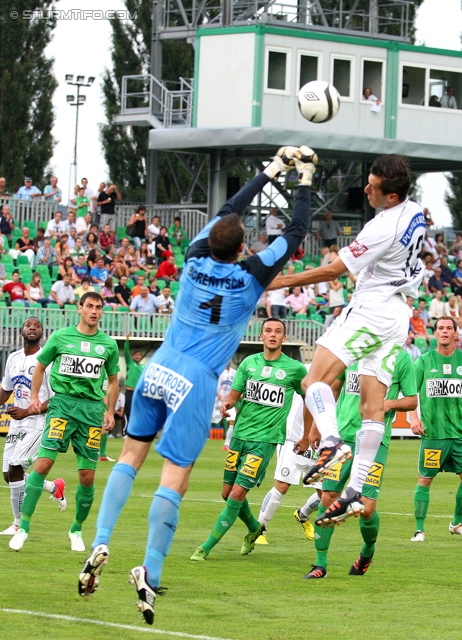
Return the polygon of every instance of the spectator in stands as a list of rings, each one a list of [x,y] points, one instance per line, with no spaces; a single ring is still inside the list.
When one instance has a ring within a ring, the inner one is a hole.
[[[425,252],[431,253],[433,255],[434,259],[438,259],[438,254],[436,250],[436,246],[437,244],[434,238],[430,236],[428,230],[427,230],[425,234],[425,238],[422,245],[422,250],[425,255]]]
[[[70,248],[71,249],[73,249],[75,245],[75,242],[77,238],[77,232],[76,227],[71,227],[70,229],[69,236],[67,241]]]
[[[11,233],[15,228],[14,221],[11,215],[10,210],[10,205],[3,205],[0,209],[0,233],[5,236],[6,236],[10,243],[11,241]]]
[[[119,282],[114,289],[114,293],[117,299],[119,305],[124,307],[129,308],[131,300],[131,290],[127,285],[128,279],[127,275],[123,275],[119,278]]]
[[[45,237],[50,237],[58,240],[60,236],[64,233],[65,229],[64,223],[62,220],[62,215],[61,211],[56,211],[54,218],[48,222],[45,232]]]
[[[118,253],[120,253],[124,257],[126,254],[130,246],[130,242],[128,238],[127,237],[123,237],[120,242],[120,247]]]
[[[427,207],[423,208],[423,214],[424,214],[427,227],[429,227],[433,225],[434,224],[431,213]]]
[[[96,250],[100,251],[100,248],[96,234],[94,232],[90,232],[87,236],[83,241],[83,245],[86,252],[88,255],[92,250]]]
[[[448,261],[447,257],[441,257],[440,264],[442,275],[443,280],[447,286],[448,286],[454,291],[457,287],[456,283],[455,283],[453,275],[453,271],[448,267]]]
[[[68,237],[67,234],[63,234],[60,241],[56,244],[55,248],[57,256],[58,264],[62,264],[67,258],[71,258],[71,250],[67,241]]]
[[[114,256],[113,263],[113,267],[112,276],[120,280],[122,276],[126,276],[128,280],[130,276],[129,269],[124,260],[122,255],[118,254]]]
[[[414,304],[414,298],[411,296],[407,296],[406,301],[406,303],[408,307],[408,312],[409,318],[411,318],[413,314]]]
[[[325,211],[325,218],[320,224],[319,230],[317,233],[317,237],[321,239],[325,247],[330,247],[336,243],[337,237],[341,235],[341,229],[338,223],[332,219],[332,213],[329,211]]]
[[[40,226],[37,230],[37,235],[33,238],[32,242],[34,247],[34,251],[37,253],[39,248],[42,247],[45,239],[45,234],[44,236],[45,230],[41,227]]]
[[[50,177],[50,184],[46,186],[43,193],[45,201],[54,201],[59,204],[62,200],[62,193],[61,189],[57,185],[59,179],[55,176]]]
[[[89,209],[91,205],[91,201],[89,197],[85,195],[85,190],[82,186],[79,189],[78,195],[76,198],[77,218],[82,217],[89,213]]]
[[[67,214],[66,219],[67,220],[63,221],[64,232],[70,235],[71,229],[74,228],[77,230],[77,227],[75,218],[75,214],[72,210],[68,210]]]
[[[365,101],[372,102],[376,103],[377,105],[381,103],[380,99],[375,96],[372,92],[371,88],[369,87],[364,87],[363,92],[363,98]]]
[[[50,239],[45,237],[44,239],[43,246],[38,249],[36,256],[36,265],[47,265],[51,275],[52,271],[52,267],[58,264],[56,251],[52,245]]]
[[[432,107],[437,108],[441,108],[441,104],[439,99],[437,95],[431,95],[429,99],[429,106]]]
[[[266,309],[268,317],[272,317],[284,319],[287,318],[287,309],[285,301],[287,293],[287,288],[282,288],[266,292]],[[281,271],[278,275],[282,275]]]
[[[436,245],[437,257],[433,264],[434,268],[440,267],[441,263],[441,258],[446,257],[448,257],[448,251],[446,246],[442,243],[439,243]]]
[[[130,274],[134,274],[139,268],[138,258],[138,254],[134,245],[130,245],[127,250],[125,254],[124,258],[129,270]]]
[[[41,282],[42,282],[41,275],[35,271],[32,275],[31,282],[26,286],[30,299],[34,302],[39,303],[45,308],[47,307],[48,303],[52,301],[51,299],[45,296],[43,288]]]
[[[434,294],[438,291],[440,291],[445,294],[446,292],[446,287],[450,288],[450,286],[445,283],[442,276],[442,271],[441,267],[437,267],[434,271],[434,275],[429,279],[429,286],[430,292]]]
[[[343,309],[343,305],[341,306],[331,308],[331,312],[330,315],[327,315],[324,322],[324,327],[325,329],[329,328],[336,318],[339,317]]]
[[[107,189],[102,191],[98,196],[97,202],[101,207],[101,214],[115,215],[115,205],[116,201],[121,200],[121,196],[115,184],[111,183]]]
[[[249,250],[251,254],[255,254],[264,250],[269,246],[267,241],[267,237],[265,233],[260,233],[259,235],[259,239],[251,246]]]
[[[158,313],[167,314],[171,314],[174,309],[174,301],[170,294],[171,294],[170,287],[166,286],[156,300],[159,306]]]
[[[136,278],[136,283],[132,290],[132,296],[133,298],[139,295],[140,295],[142,285],[143,286],[145,286],[145,276],[143,275],[138,275]]]
[[[108,277],[104,283],[104,285],[101,289],[100,294],[103,298],[104,304],[112,306],[113,310],[115,311],[119,302],[117,297],[113,288],[113,281],[112,277]]]
[[[99,245],[99,228],[97,224],[93,223],[89,227],[88,231],[82,236],[83,245],[84,243],[84,246],[88,239],[88,237],[91,233],[95,235],[98,241],[98,247]]]
[[[161,226],[159,234],[155,241],[155,253],[157,260],[161,261],[167,258],[168,256],[167,252],[172,252],[172,248],[169,239],[167,235],[167,227]]]
[[[151,294],[148,287],[142,285],[139,295],[133,298],[129,308],[131,312],[147,313],[152,314],[156,313],[160,305],[157,301],[156,297]]]
[[[132,215],[128,221],[127,230],[132,226],[133,232],[128,235],[132,235],[131,236],[137,250],[139,250],[142,241],[146,239],[148,231],[147,232],[148,227],[146,217],[146,208],[144,205],[140,205]]]
[[[455,284],[457,287],[456,291],[456,295],[461,295],[462,289],[462,259],[457,261],[456,269],[454,271],[452,275],[453,275],[453,280]]]
[[[437,289],[434,297],[431,301],[429,311],[429,316],[432,320],[440,317],[444,315],[444,303],[442,299],[443,295],[443,291],[441,289]]]
[[[114,245],[111,245],[107,248],[106,253],[103,257],[104,262],[105,266],[111,272],[111,276],[115,267],[113,263],[115,255],[115,250]]]
[[[456,236],[456,240],[452,245],[450,249],[450,253],[456,257],[457,261],[462,260],[462,234],[457,232]]]
[[[115,235],[111,229],[111,226],[107,223],[103,228],[99,235],[99,243],[102,249],[105,251],[111,246],[115,246]]]
[[[33,243],[30,237],[30,229],[27,227],[23,227],[22,232],[22,236],[16,240],[15,248],[20,254],[24,255],[28,258],[31,269],[34,265],[35,259],[35,252]]]
[[[96,261],[96,265],[90,270],[90,279],[92,284],[103,285],[107,279],[110,275],[109,271],[104,265],[104,261],[102,257],[98,257]]]
[[[77,218],[77,199],[79,195],[80,189],[80,184],[79,186],[78,184],[74,186],[73,192],[73,196],[70,200],[68,206],[68,211],[69,209],[73,210]]]
[[[276,207],[271,207],[268,215],[265,222],[266,228],[266,232],[268,243],[269,245],[280,236],[281,236],[285,227],[285,223],[277,217],[277,211]]]
[[[35,186],[31,183],[33,182],[31,177],[24,177],[24,185],[19,188],[15,196],[16,199],[30,200],[34,198],[42,195],[41,191]]]
[[[89,270],[85,262],[85,255],[81,253],[77,257],[77,263],[73,265],[73,268],[77,277],[80,283],[85,277],[89,277]]]
[[[156,277],[152,277],[149,281],[149,285],[150,293],[151,293],[156,296],[159,296],[161,292],[157,284],[157,279]]]
[[[4,254],[6,253],[6,249],[5,236],[4,237],[1,233],[0,235],[0,255]]]
[[[82,218],[78,218],[76,221],[77,235],[83,239],[85,235],[89,232],[91,224],[91,214],[89,213]]]
[[[420,316],[424,321],[425,325],[428,329],[432,327],[432,325],[429,314],[426,308],[426,300],[423,298],[419,298],[418,303],[418,307],[420,315]]]
[[[459,316],[459,304],[456,294],[447,300],[444,304],[444,315],[452,317],[456,320]]]
[[[438,232],[435,236],[435,240],[437,245],[440,244],[446,245],[444,237],[444,235],[442,232]]]
[[[106,183],[102,182],[101,182],[98,188],[96,195],[93,199],[94,206],[96,213],[95,217],[95,221],[99,226],[100,222],[101,210],[101,205],[98,201],[98,199],[101,193],[105,191],[106,187]]]
[[[56,281],[52,286],[50,293],[50,297],[58,304],[62,307],[66,304],[75,304],[75,295],[74,290],[71,284],[71,273],[65,273],[62,280]]]
[[[146,273],[150,273],[154,265],[155,260],[154,259],[146,241],[143,241],[139,249],[139,255],[138,262],[140,266]]]
[[[75,270],[73,261],[71,257],[67,257],[60,265],[58,271],[58,279],[64,279],[64,275],[69,275],[70,279],[70,283],[72,286],[80,284],[80,280]]]
[[[151,240],[155,239],[160,233],[160,218],[158,215],[154,215],[152,219],[151,223],[148,227],[148,231],[151,237],[152,237]]]
[[[91,285],[89,277],[84,277],[81,282],[81,284],[79,287],[75,288],[74,293],[77,299],[80,299],[85,293],[90,292],[94,292],[95,290],[93,286]]]
[[[454,109],[457,110],[458,108],[457,101],[454,95],[455,90],[453,86],[448,86],[445,95],[443,95],[440,102],[442,108]]]
[[[6,189],[6,180],[4,177],[0,177],[0,198],[4,198],[3,199],[7,198],[11,198],[11,192]]]
[[[3,285],[2,289],[3,293],[8,293],[10,298],[11,302],[20,302],[24,304],[24,306],[28,307],[32,301],[27,290],[25,286],[21,281],[20,274],[18,270],[14,270],[12,274],[12,281],[8,283]]]
[[[290,295],[285,298],[285,302],[286,306],[290,309],[293,315],[300,314],[307,315],[309,301],[306,295],[302,291],[301,286],[297,286],[290,290]]]
[[[80,255],[81,255],[85,257],[86,253],[84,248],[82,244],[82,240],[80,236],[75,239],[74,247],[70,249],[70,257],[72,257],[74,261],[75,263]]]
[[[185,231],[181,225],[181,219],[178,215],[177,217],[175,217],[173,222],[168,229],[168,235],[171,243],[177,246],[181,246],[183,240],[187,240],[187,237]]]
[[[403,349],[410,355],[414,362],[421,356],[421,351],[415,346],[414,341],[414,333],[410,330]]]
[[[344,307],[344,290],[342,282],[338,279],[336,279],[327,283],[329,291],[329,296],[328,303],[332,313],[334,308],[340,307]]]
[[[172,253],[165,261],[161,263],[155,275],[157,279],[160,279],[165,281],[168,286],[171,280],[176,280],[178,273],[178,268],[175,264],[175,258]]]
[[[94,192],[89,186],[88,188],[88,181],[85,177],[81,179],[81,186],[84,190],[84,194],[90,201],[90,208],[89,212],[94,213],[96,213],[96,203],[97,197]]]
[[[0,250],[0,288],[4,283],[6,279],[6,270],[4,265],[2,262],[2,253]],[[0,291],[0,298],[2,294]],[[0,239],[1,241],[1,236]]]
[[[424,319],[421,317],[419,308],[414,308],[412,316],[410,319],[410,324],[415,335],[420,337],[424,337],[429,343],[429,335],[425,323]]]

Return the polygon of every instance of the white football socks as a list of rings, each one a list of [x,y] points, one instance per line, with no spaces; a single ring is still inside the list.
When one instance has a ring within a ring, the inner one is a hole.
[[[224,446],[230,446],[231,441],[234,429],[234,426],[229,425],[228,428],[224,444]]]
[[[314,492],[308,499],[304,506],[300,508],[299,512],[302,520],[307,520],[313,511],[317,510],[321,500],[319,497],[317,492]]]
[[[345,493],[348,488],[353,489],[356,493],[360,493],[379,448],[385,431],[385,426],[383,422],[368,420],[363,420],[362,425],[362,429],[357,433],[355,454],[352,466],[350,481],[344,492],[342,493],[342,497],[346,497]]]
[[[44,483],[43,490],[53,495],[53,494],[55,490],[55,486],[54,482],[49,480],[45,480]]]
[[[280,493],[274,486],[267,494],[264,499],[261,508],[258,519],[258,521],[266,527],[274,515],[282,499],[284,494]]]
[[[307,407],[310,412],[317,427],[320,432],[323,446],[331,446],[335,444],[335,439],[339,437],[336,416],[336,405],[334,395],[330,386],[322,382],[315,382],[308,387],[305,397],[305,402]]]
[[[18,481],[9,483],[11,504],[14,517],[14,523],[18,525],[21,517],[22,505],[24,497],[25,479]]]

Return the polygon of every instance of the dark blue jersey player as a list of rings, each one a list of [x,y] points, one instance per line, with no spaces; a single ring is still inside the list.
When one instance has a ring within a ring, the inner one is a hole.
[[[83,596],[93,593],[98,585],[100,573],[108,558],[108,544],[113,528],[128,497],[136,474],[146,457],[156,433],[163,428],[162,438],[155,449],[165,458],[159,487],[156,492],[149,514],[150,530],[144,565],[131,570],[131,577],[139,596],[138,606],[147,623],[152,624],[154,617],[153,605],[158,590],[163,561],[169,550],[177,524],[179,504],[187,488],[190,472],[208,437],[218,378],[237,349],[260,295],[304,239],[308,228],[310,204],[310,186],[317,159],[313,151],[306,147],[283,147],[262,173],[248,182],[236,195],[227,202],[190,245],[182,275],[180,291],[165,341],[150,360],[135,389],[127,435],[122,453],[109,478],[97,522],[97,533],[90,558],[86,561],[79,579],[79,591]],[[286,231],[265,250],[239,263],[238,256],[243,247],[244,228],[240,218],[247,207],[268,182],[281,172],[295,166],[299,174],[299,185],[293,218]]]

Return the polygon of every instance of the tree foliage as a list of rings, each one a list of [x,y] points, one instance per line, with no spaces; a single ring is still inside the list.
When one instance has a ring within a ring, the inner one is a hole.
[[[462,230],[462,172],[455,172],[446,175],[450,188],[450,191],[445,193],[445,201],[450,211],[454,229],[458,230]]]
[[[52,98],[57,85],[53,72],[53,59],[45,57],[45,50],[51,39],[55,24],[54,19],[26,19],[22,17],[25,10],[46,12],[53,8],[52,0],[2,0],[0,7],[0,174],[6,177],[8,187],[13,188],[23,183],[24,175],[32,175],[35,184],[42,186],[48,179],[48,165],[53,153],[54,140],[51,132],[54,121]],[[13,11],[18,15],[17,19],[11,18]]]

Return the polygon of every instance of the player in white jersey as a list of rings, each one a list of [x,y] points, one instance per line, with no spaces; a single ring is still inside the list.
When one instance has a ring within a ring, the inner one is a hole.
[[[218,425],[224,421],[224,418],[222,418],[220,410],[224,397],[229,394],[237,370],[232,367],[232,361],[230,361],[224,371],[220,375],[218,379],[217,392],[212,418],[212,425]],[[234,428],[234,424],[236,417],[236,411],[233,407],[228,413],[230,414],[228,418],[227,417],[228,427],[226,434],[225,442],[223,446],[223,450],[228,450]]]
[[[322,439],[319,459],[304,479],[306,484],[318,480],[335,464],[351,458],[350,448],[340,440],[336,420],[336,406],[331,386],[346,368],[357,361],[360,381],[362,428],[358,435],[358,446],[353,465],[349,484],[341,495],[322,516],[322,524],[339,523],[351,515],[357,515],[365,509],[360,498],[362,487],[379,447],[384,431],[384,398],[391,381],[396,357],[407,338],[409,319],[405,296],[417,297],[423,274],[423,266],[418,256],[425,236],[426,226],[425,217],[419,204],[409,199],[407,195],[410,187],[410,169],[406,159],[396,155],[387,155],[376,159],[371,167],[365,192],[372,207],[384,210],[365,226],[352,244],[340,250],[338,257],[329,265],[299,274],[277,278],[270,287],[303,285],[333,280],[347,271],[359,275],[351,302],[324,335],[319,339],[311,369],[303,383],[307,405],[321,434]]]
[[[39,344],[43,334],[43,326],[37,318],[31,317],[24,322],[21,333],[25,346],[8,357],[0,391],[0,404],[5,403],[13,391],[14,395],[14,406],[8,410],[12,419],[7,436],[3,456],[3,475],[10,488],[14,521],[12,525],[0,533],[0,535],[14,535],[18,529],[26,479],[25,470],[31,466],[36,458],[44,426],[49,397],[52,393],[49,384],[49,371],[47,370],[39,395],[41,406],[39,414],[31,414],[29,408],[31,384],[32,377],[41,348]],[[57,499],[60,510],[64,511],[67,505],[64,495],[64,480],[59,479],[45,482],[44,489]]]
[[[284,496],[292,485],[299,485],[302,474],[306,473],[314,463],[312,449],[308,447],[308,437],[310,432],[312,421],[310,414],[305,410],[302,397],[294,393],[291,408],[286,421],[286,441],[277,447],[277,463],[274,477],[275,483],[263,500],[258,520],[263,525],[261,534],[255,544],[264,545],[269,544],[266,537],[268,523],[272,519]],[[294,512],[295,520],[301,524],[305,537],[309,540],[314,540],[314,528],[309,519],[309,515],[318,508],[320,502],[321,484],[315,486],[320,492],[312,494],[304,506]],[[304,440],[306,444],[305,453],[298,453],[297,444]]]

